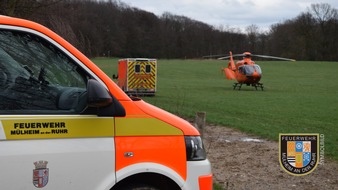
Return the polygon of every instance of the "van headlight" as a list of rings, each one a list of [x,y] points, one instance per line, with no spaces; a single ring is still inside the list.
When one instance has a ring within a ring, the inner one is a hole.
[[[186,151],[187,161],[192,161],[205,160],[206,158],[206,154],[201,137],[199,136],[185,136]]]

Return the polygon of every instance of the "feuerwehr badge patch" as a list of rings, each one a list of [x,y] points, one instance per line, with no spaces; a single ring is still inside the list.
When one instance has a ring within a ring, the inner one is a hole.
[[[33,171],[33,183],[35,187],[40,188],[45,187],[47,185],[49,178],[49,169],[47,167],[48,161],[41,161],[43,160],[34,162],[35,168]]]
[[[281,167],[288,173],[296,176],[300,176],[308,174],[312,172],[316,168],[318,164],[319,142],[319,134],[304,134],[298,133],[300,134],[279,134],[279,159]]]

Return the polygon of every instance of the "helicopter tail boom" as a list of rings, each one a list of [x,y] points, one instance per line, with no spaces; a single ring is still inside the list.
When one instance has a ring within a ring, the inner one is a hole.
[[[223,71],[226,76],[227,79],[230,80],[236,80],[235,72],[232,70],[228,68],[223,68]]]

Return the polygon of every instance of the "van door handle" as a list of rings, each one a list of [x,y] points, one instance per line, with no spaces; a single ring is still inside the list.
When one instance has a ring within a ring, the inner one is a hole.
[[[125,152],[124,155],[124,157],[133,157],[134,155],[134,153],[132,152]]]

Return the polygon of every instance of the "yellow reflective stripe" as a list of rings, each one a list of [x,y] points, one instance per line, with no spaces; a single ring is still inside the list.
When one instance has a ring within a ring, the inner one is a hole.
[[[128,89],[135,89],[142,88],[151,89],[155,89],[156,77],[156,62],[149,62],[147,61],[143,62],[139,62],[131,61],[133,62],[128,62]],[[140,65],[140,71],[139,73],[135,73],[135,65]],[[150,73],[146,73],[146,65],[150,65],[151,67],[151,71]],[[146,76],[146,80],[143,80],[145,79],[141,76]]]
[[[115,118],[115,124],[116,128],[114,133],[114,118],[108,118],[92,116],[75,116],[71,117],[67,116],[33,116],[29,117],[23,116],[18,116],[14,117],[0,117],[1,123],[5,138],[0,139],[14,140],[17,139],[39,139],[62,138],[85,138],[102,137],[125,136],[157,136],[183,135],[183,132],[178,128],[155,118]]]
[[[116,136],[143,136],[172,135],[183,135],[183,132],[179,129],[164,122],[155,118],[115,118],[116,130]]]
[[[136,79],[134,77],[135,72],[135,68],[134,67],[136,62],[128,62],[128,85],[127,83],[128,88],[135,88],[134,83],[135,85],[135,81]]]
[[[64,117],[62,118],[57,116],[46,118],[40,115],[40,118],[33,117],[32,119],[23,117],[16,118],[2,119],[0,117],[5,134],[7,140],[20,139],[29,139],[62,138],[68,138],[103,137],[107,137],[114,136],[114,118],[104,118],[95,116],[91,117],[86,116],[84,117]]]

